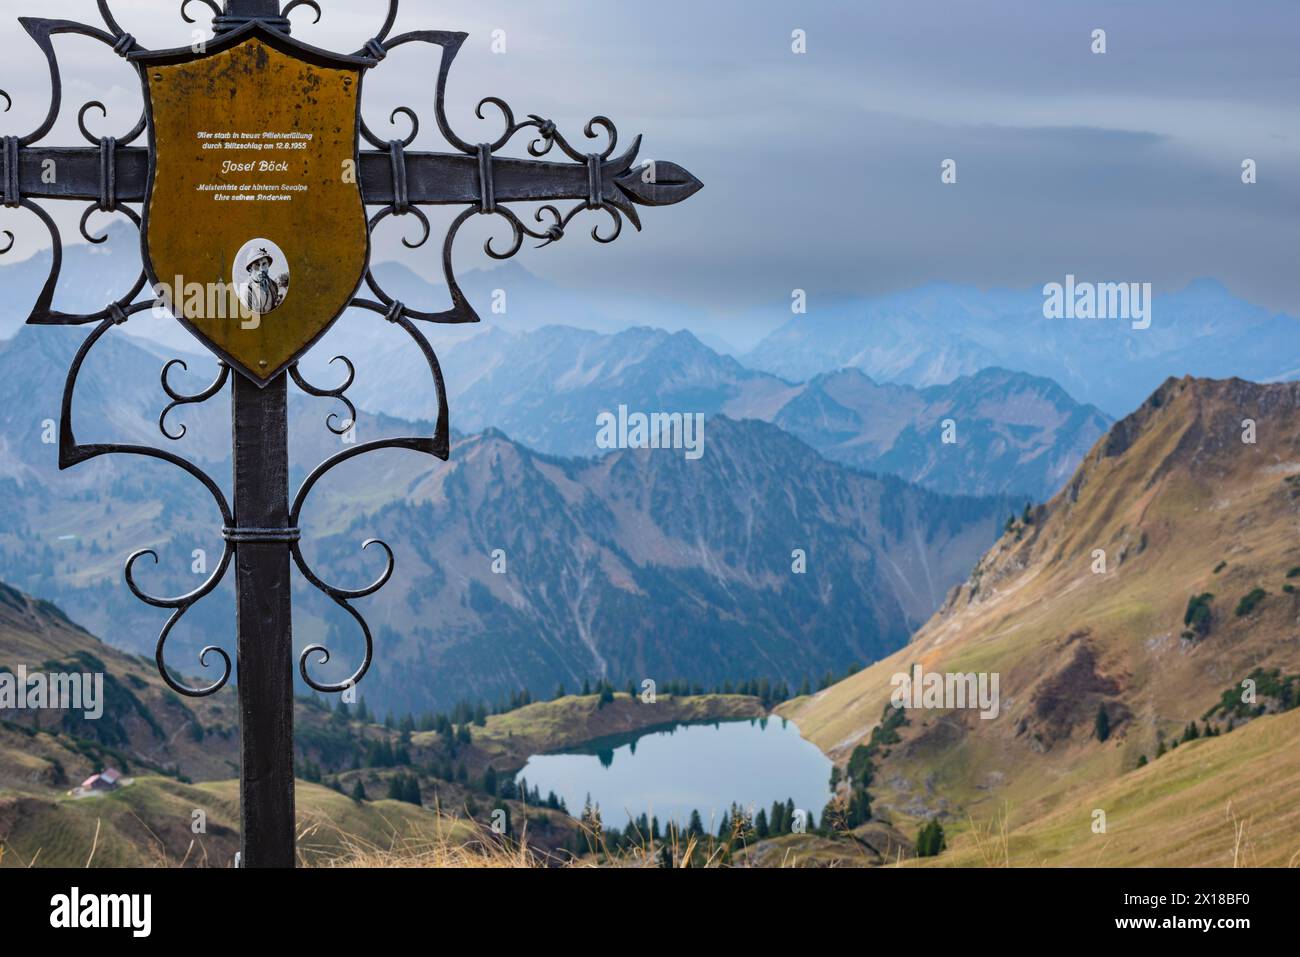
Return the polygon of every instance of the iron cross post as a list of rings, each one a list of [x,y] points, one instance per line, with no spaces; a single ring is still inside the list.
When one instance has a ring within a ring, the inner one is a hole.
[[[198,663],[222,673],[195,687],[172,673],[163,659],[167,638],[186,611],[214,590],[233,563],[237,606],[236,653],[241,739],[241,866],[295,866],[291,565],[354,619],[365,642],[364,658],[349,678],[334,684],[312,677],[308,663],[328,663],[328,649],[311,645],[298,656],[298,672],[309,688],[340,693],[363,679],[373,658],[370,629],[352,602],[379,591],[393,572],[393,552],[381,541],[385,570],[367,587],[345,590],[325,582],[308,565],[299,546],[301,509],[315,484],[340,463],[377,449],[400,448],[448,459],[450,430],[445,388],[438,360],[416,322],[459,323],[479,321],[452,270],[452,245],[461,226],[474,215],[499,216],[511,230],[508,248],[484,247],[493,259],[509,259],[531,238],[549,246],[585,211],[603,211],[609,224],[590,231],[597,243],[614,242],[627,218],[640,230],[638,207],[681,203],[702,185],[675,163],[637,163],[640,139],[617,155],[618,131],[607,117],[593,117],[583,132],[605,148],[582,153],[548,120],[533,114],[520,121],[506,102],[489,96],[477,104],[499,112],[504,130],[490,143],[461,140],[447,119],[444,96],[450,68],[467,34],[422,30],[392,36],[400,0],[392,0],[377,34],[348,56],[321,50],[292,38],[289,13],[304,7],[323,14],[314,0],[192,0],[180,4],[186,23],[193,4],[212,11],[213,39],[174,50],[148,51],[118,24],[106,0],[96,0],[103,27],[47,18],[19,20],[48,60],[52,96],[45,120],[28,135],[0,137],[0,195],[4,206],[32,212],[49,231],[53,264],[27,322],[38,325],[92,325],[66,377],[60,418],[59,463],[61,470],[112,452],[148,456],[182,468],[211,494],[223,518],[224,550],[216,568],[197,589],[179,596],[152,595],[136,584],[135,564],[154,551],[137,551],[126,560],[125,583],[140,600],[171,612],[155,644],[159,674],[176,693],[196,698],[217,693],[231,676],[231,657],[219,646],[203,648]],[[168,378],[178,359],[164,365],[160,383],[169,401],[159,419],[160,432],[171,441],[185,434],[167,425],[173,409],[213,398],[231,384],[233,501],[195,464],[163,447],[79,443],[74,434],[73,401],[77,376],[88,353],[112,329],[161,304],[221,360],[216,380],[200,393],[183,393]],[[434,435],[354,443],[317,466],[290,498],[287,444],[288,383],[311,395],[341,401],[349,418],[328,417],[327,428],[341,437],[353,426],[356,410],[346,395],[354,376],[350,360],[343,385],[324,389],[305,380],[297,362],[347,308],[370,311],[407,333],[428,362],[440,412]],[[142,271],[124,295],[93,314],[63,314],[52,307],[63,259],[59,229],[37,200],[85,201],[80,231],[91,244],[106,241],[87,229],[93,213],[120,213],[140,227]],[[89,147],[40,146],[59,116],[63,91],[53,38],[70,32],[101,41],[135,70],[142,84],[145,112],[123,137],[95,137],[87,127],[88,112],[108,112],[99,101],[81,107],[77,124]],[[422,312],[388,296],[370,269],[370,234],[387,217],[413,216],[421,228],[417,249],[431,237],[423,206],[464,206],[442,239],[441,264],[452,306],[441,312]],[[434,120],[453,152],[409,151],[419,130],[418,114],[404,105],[388,117],[410,121],[405,138],[381,140],[360,116],[361,80],[394,49],[415,42],[441,48],[435,84]],[[254,142],[272,154],[288,183],[253,183],[246,203],[216,157],[237,157]],[[179,286],[183,277],[244,297],[244,309],[231,314],[190,303]],[[527,159],[498,155],[522,131],[528,131]],[[250,104],[280,102],[283,116],[251,119]],[[268,289],[256,312],[245,301],[255,280]],[[537,203],[530,226],[508,204]],[[13,248],[15,236],[6,229],[0,255]],[[556,149],[566,161],[543,160]]]

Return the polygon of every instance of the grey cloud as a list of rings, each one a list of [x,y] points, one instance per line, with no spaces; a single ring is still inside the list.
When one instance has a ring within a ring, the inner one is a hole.
[[[432,27],[472,31],[452,76],[449,104],[453,121],[472,140],[498,128],[471,115],[479,96],[502,95],[521,113],[541,112],[578,136],[587,117],[602,112],[616,120],[625,141],[645,132],[645,155],[682,162],[707,185],[685,206],[645,212],[645,232],[599,248],[578,227],[560,244],[519,256],[526,269],[580,290],[668,295],[726,316],[788,301],[790,288],[869,295],[939,280],[1025,288],[1066,272],[1142,279],[1170,289],[1200,274],[1220,277],[1239,294],[1271,308],[1300,311],[1300,291],[1281,252],[1292,248],[1300,197],[1292,183],[1299,159],[1300,15],[1292,2],[1045,3],[1040,1],[874,3],[664,0],[651,6],[567,0],[542,4],[405,0],[398,30]],[[368,85],[367,119],[379,130],[392,107],[405,102],[423,114],[422,148],[440,148],[430,111],[437,59],[413,49],[396,51]],[[65,75],[88,74],[71,89],[57,138],[72,142],[76,105],[98,95],[113,111],[105,128],[128,125],[140,98],[115,57],[75,40],[86,59],[65,58]],[[6,60],[0,80],[17,101],[0,130],[30,125],[47,95],[39,55],[11,21],[0,26]],[[319,27],[300,19],[297,35],[325,46],[353,49],[378,26],[379,5],[327,5]],[[115,0],[123,21],[147,43],[185,42],[189,35],[169,2]],[[394,229],[378,242],[378,254],[429,271],[435,258],[429,249],[407,255]],[[88,18],[94,10],[81,0],[45,0],[40,15]],[[456,254],[463,270],[488,265],[468,235]],[[1241,186],[1238,165],[1247,155],[1259,162],[1260,184]],[[1092,28],[1106,28],[1110,52],[1100,58],[1087,52]],[[510,52],[493,56],[487,44],[494,28],[506,29]],[[939,162],[958,160],[959,184],[940,185]],[[790,30],[808,30],[809,54],[790,54]],[[40,243],[39,229],[23,218],[19,243]]]

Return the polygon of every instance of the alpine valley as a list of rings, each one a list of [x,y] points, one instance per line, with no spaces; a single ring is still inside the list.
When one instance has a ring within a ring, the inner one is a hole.
[[[391,450],[341,466],[315,489],[302,516],[304,554],[325,581],[357,588],[379,572],[372,536],[392,545],[397,569],[385,588],[358,605],[374,629],[376,657],[356,705],[301,696],[295,715],[303,860],[324,863],[438,818],[463,845],[494,809],[527,826],[533,847],[583,854],[575,805],[519,787],[513,778],[533,755],[699,722],[789,720],[834,763],[833,796],[809,834],[793,829],[780,801],[765,820],[786,822],[719,859],[760,864],[1294,864],[1300,851],[1295,735],[1300,729],[1300,386],[1295,319],[1258,310],[1209,280],[1154,297],[1150,329],[1043,322],[1038,294],[933,286],[871,301],[841,300],[777,324],[748,351],[729,348],[719,333],[648,321],[645,304],[621,320],[513,267],[465,279],[488,321],[482,329],[430,330],[447,378],[454,432],[449,463]],[[17,311],[49,264],[39,256],[0,271],[0,465],[0,667],[104,674],[104,720],[8,709],[0,723],[0,863],[81,863],[98,846],[106,863],[227,863],[237,845],[237,711],[230,693],[183,702],[159,679],[151,657],[166,614],[136,601],[121,579],[126,555],[148,547],[160,560],[138,564],[142,588],[156,594],[186,593],[221,559],[220,516],[195,481],[164,463],[113,455],[58,473],[55,440],[64,376],[85,331],[25,327]],[[219,400],[166,412],[158,375],[175,356],[174,385],[197,393],[218,368],[163,321],[144,317],[106,335],[83,369],[74,406],[79,440],[165,445],[201,464],[229,494],[229,408]],[[341,353],[355,361],[356,441],[432,431],[432,381],[398,331],[372,317],[346,315],[301,367],[321,387],[342,381]],[[363,651],[353,621],[301,581],[294,591],[294,644],[330,647],[324,680],[346,677]],[[229,581],[188,613],[166,647],[170,669],[202,680],[201,647],[234,647]],[[689,415],[698,450],[600,447],[600,423],[627,410]],[[290,397],[291,487],[342,445],[325,423],[343,404],[299,393]],[[65,270],[85,278],[62,308],[97,307],[113,287],[130,234],[116,229],[106,249],[69,248]],[[982,711],[914,697],[892,706],[898,675],[969,676],[984,693]],[[111,764],[134,781],[100,802],[68,799],[70,786]],[[422,278],[384,263],[385,283],[411,302],[437,299]],[[209,813],[207,837],[192,839],[191,808]],[[486,304],[504,287],[512,306],[497,317]],[[652,705],[633,692],[649,679],[661,692]],[[1195,377],[1237,371],[1259,380]]]

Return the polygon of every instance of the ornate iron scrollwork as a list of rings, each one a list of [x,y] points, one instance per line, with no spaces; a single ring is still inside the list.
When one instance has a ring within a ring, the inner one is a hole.
[[[303,504],[319,480],[341,463],[379,449],[406,449],[446,460],[449,456],[449,413],[444,379],[435,352],[414,322],[463,323],[480,319],[457,282],[451,256],[457,232],[473,215],[497,216],[510,227],[510,244],[503,250],[485,240],[484,253],[499,261],[517,255],[528,237],[545,246],[562,239],[573,220],[583,212],[604,212],[613,223],[606,234],[595,225],[590,234],[599,243],[611,243],[621,235],[624,217],[642,229],[636,205],[659,206],[682,202],[702,185],[677,164],[658,162],[650,175],[636,165],[641,139],[616,158],[619,131],[607,116],[594,116],[582,130],[588,140],[606,139],[602,150],[587,153],[576,148],[552,121],[533,113],[520,120],[501,98],[485,97],[476,105],[475,116],[485,120],[488,106],[500,114],[504,128],[492,142],[470,143],[451,128],[444,101],[450,69],[468,34],[419,30],[392,37],[400,0],[390,0],[380,30],[353,55],[377,65],[394,50],[415,42],[439,47],[442,54],[435,85],[434,118],[440,133],[457,153],[420,153],[409,150],[421,130],[417,111],[400,105],[388,117],[392,126],[403,116],[412,127],[404,138],[382,140],[362,120],[361,135],[377,152],[361,154],[363,201],[378,210],[368,220],[371,233],[388,217],[414,216],[420,227],[419,241],[402,240],[409,249],[421,248],[432,236],[422,205],[464,205],[442,240],[441,263],[452,306],[439,312],[417,310],[387,294],[368,267],[364,281],[374,298],[354,298],[351,307],[379,314],[409,335],[427,360],[438,399],[438,420],[433,436],[385,439],[357,445],[328,458],[310,473],[292,502],[290,530],[281,530],[301,575],[356,620],[366,642],[363,662],[343,684],[317,682],[307,671],[311,655],[326,664],[330,652],[316,644],[304,650],[298,663],[303,680],[317,691],[339,691],[362,679],[374,658],[369,626],[351,603],[380,590],[393,574],[393,550],[374,539],[387,556],[384,571],[367,587],[351,590],[330,586],[311,569],[299,547],[297,528]],[[62,104],[61,74],[52,38],[72,33],[98,40],[140,71],[135,55],[148,52],[117,22],[107,0],[96,0],[103,28],[65,20],[21,18],[22,26],[45,55],[51,77],[51,102],[42,123],[25,136],[0,138],[0,203],[32,212],[48,230],[52,251],[50,271],[27,321],[40,325],[97,324],[81,345],[64,381],[58,463],[64,469],[105,454],[120,453],[151,457],[183,469],[212,494],[228,534],[236,523],[218,484],[195,464],[165,449],[119,444],[80,445],[75,438],[72,409],[76,380],[88,353],[107,332],[155,304],[140,298],[148,283],[144,268],[126,294],[92,314],[66,314],[52,308],[62,266],[63,246],[57,224],[31,197],[91,200],[80,221],[81,236],[93,244],[107,239],[88,230],[93,213],[120,213],[140,228],[142,214],[129,203],[142,204],[148,151],[130,146],[147,131],[145,114],[121,137],[96,137],[88,128],[87,115],[96,110],[107,120],[108,109],[99,101],[86,102],[77,113],[78,128],[92,150],[57,150],[73,167],[57,188],[38,183],[41,154],[33,149],[53,128]],[[179,694],[202,697],[220,690],[230,677],[231,657],[219,647],[204,647],[198,659],[205,667],[212,652],[220,655],[224,666],[220,678],[196,688],[174,678],[164,662],[164,645],[179,619],[220,584],[241,538],[227,534],[219,565],[198,589],[176,597],[159,597],[143,591],[134,580],[135,564],[153,550],[136,551],[126,560],[125,575],[128,588],[144,603],[173,611],[157,639],[156,660],[163,679]],[[193,23],[192,4],[207,6],[217,36],[256,23],[288,36],[292,12],[307,7],[320,22],[323,8],[314,0],[292,0],[274,14],[233,13],[215,0],[182,0],[179,11],[184,22]],[[162,367],[161,386],[169,401],[157,420],[162,436],[175,442],[186,434],[185,424],[171,431],[166,417],[178,407],[206,402],[221,393],[230,381],[230,369],[223,361],[216,379],[199,393],[181,393],[168,381],[172,368],[186,364],[177,358]],[[342,401],[349,418],[330,413],[325,427],[340,436],[355,424],[357,410],[346,394],[356,375],[351,362],[340,355],[348,370],[345,383],[330,389],[313,386],[293,364],[286,374],[308,395]],[[477,190],[447,188],[445,170],[476,171]],[[533,132],[526,160],[498,155],[524,130]],[[529,226],[507,203],[541,202]],[[537,162],[558,149],[571,163]],[[0,256],[14,248],[14,235],[6,229]],[[7,113],[13,101],[0,89]],[[555,203],[576,200],[566,212]],[[24,157],[34,164],[25,176]]]

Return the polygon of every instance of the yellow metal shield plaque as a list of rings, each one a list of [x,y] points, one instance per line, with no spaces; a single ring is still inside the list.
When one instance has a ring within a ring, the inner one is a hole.
[[[169,311],[207,346],[243,374],[264,385],[301,356],[345,310],[364,276],[369,258],[369,235],[358,177],[359,108],[363,66],[254,26],[214,42],[205,51],[162,54],[141,61],[153,154],[144,213],[143,254],[149,278]]]

